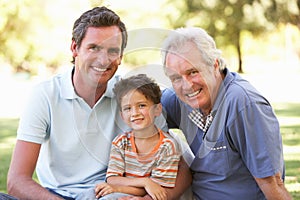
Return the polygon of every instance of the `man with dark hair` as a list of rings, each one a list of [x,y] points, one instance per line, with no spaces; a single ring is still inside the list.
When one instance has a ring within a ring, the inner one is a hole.
[[[93,188],[100,182],[105,180],[111,142],[116,135],[125,131],[128,127],[120,117],[116,99],[112,90],[113,86],[121,78],[115,74],[121,62],[123,53],[127,43],[127,32],[124,24],[116,13],[105,7],[96,7],[82,14],[74,23],[71,47],[74,67],[63,74],[54,76],[51,80],[40,83],[35,87],[24,112],[20,119],[16,143],[8,175],[7,188],[10,195],[22,199],[74,199],[86,189]],[[186,180],[186,184],[178,184],[177,189],[167,193],[169,198],[180,195],[190,182]],[[39,184],[31,178],[35,170],[39,180]]]
[[[72,199],[83,190],[95,186],[97,180],[104,180],[106,171],[111,140],[115,137],[115,134],[120,132],[126,127],[118,116],[118,111],[115,100],[112,95],[112,86],[120,78],[114,75],[120,64],[127,41],[127,32],[124,24],[116,13],[105,7],[96,7],[82,14],[80,18],[74,22],[71,47],[74,67],[64,74],[54,76],[51,80],[41,83],[34,88],[33,93],[21,118],[18,130],[17,140],[8,175],[8,193],[20,199]],[[31,178],[35,169],[39,180],[39,185]]]

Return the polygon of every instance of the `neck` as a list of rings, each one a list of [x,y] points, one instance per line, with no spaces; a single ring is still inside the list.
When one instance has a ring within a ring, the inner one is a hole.
[[[148,127],[141,130],[133,130],[134,135],[135,139],[149,139],[154,138],[154,136],[158,135],[158,129],[154,126],[150,126],[152,127]]]
[[[102,96],[106,90],[107,86],[107,84],[97,85],[89,84],[82,80],[82,78],[78,75],[76,75],[76,71],[72,76],[72,80],[75,91],[77,94],[79,96],[84,99],[85,102],[92,108],[96,103]]]
[[[215,88],[211,88],[211,100],[210,104],[206,108],[202,108],[201,110],[202,114],[206,117],[207,116],[211,113],[212,110],[216,100],[219,93],[219,90],[222,84],[224,79],[225,79],[226,74],[222,73],[224,72],[219,72],[216,77],[216,86]]]

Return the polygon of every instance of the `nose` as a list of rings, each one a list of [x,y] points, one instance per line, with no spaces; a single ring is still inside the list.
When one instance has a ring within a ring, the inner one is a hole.
[[[103,66],[108,66],[110,64],[110,60],[108,55],[106,51],[100,51],[97,56],[97,60],[100,65]]]
[[[137,116],[140,112],[139,113],[139,108],[135,106],[133,108],[132,106],[131,115],[133,116]]]
[[[190,80],[185,76],[183,76],[182,81],[182,89],[190,89],[192,86],[193,85],[191,80]]]

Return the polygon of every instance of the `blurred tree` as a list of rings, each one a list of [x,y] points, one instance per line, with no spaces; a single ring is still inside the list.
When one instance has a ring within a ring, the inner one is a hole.
[[[270,21],[287,24],[288,23],[292,24],[296,26],[300,29],[300,0],[269,0],[267,4],[264,0],[260,0],[260,3],[265,6],[264,12],[265,10],[265,15],[268,21]]]
[[[16,71],[26,71],[32,74],[39,73],[39,70],[44,70],[48,67],[49,68],[55,69],[62,65],[71,61],[71,53],[68,51],[71,39],[71,32],[73,22],[80,13],[90,7],[89,2],[79,0],[77,1],[69,1],[51,0],[47,1],[43,0],[0,0],[0,63],[7,63]]]
[[[213,36],[217,44],[221,46],[231,45],[235,47],[238,57],[238,61],[239,65],[238,72],[243,73],[241,40],[243,32],[249,32],[256,36],[275,27],[278,23],[278,19],[285,23],[290,22],[295,24],[299,23],[299,0],[297,0],[298,11],[293,13],[286,7],[291,7],[290,2],[294,1],[293,5],[295,4],[296,0],[200,0],[202,1],[194,0],[183,0],[172,1],[170,0],[169,3],[174,5],[178,9],[177,12],[169,12],[167,17],[174,28],[185,26],[198,26],[207,30],[209,34]]]
[[[29,10],[28,1],[0,1],[1,12],[0,13],[0,57],[9,63],[20,69],[23,65],[24,61],[30,59],[33,49],[33,45],[27,37],[29,33],[30,22],[29,24],[28,21],[30,10]],[[23,8],[28,8],[28,9]]]

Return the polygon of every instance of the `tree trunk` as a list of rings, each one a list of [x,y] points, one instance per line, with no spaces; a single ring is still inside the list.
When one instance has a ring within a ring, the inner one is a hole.
[[[239,69],[238,67],[238,73],[243,73],[242,62],[242,54],[241,50],[240,37],[240,32],[238,33],[237,42],[237,46],[238,60],[239,60],[238,65]]]

